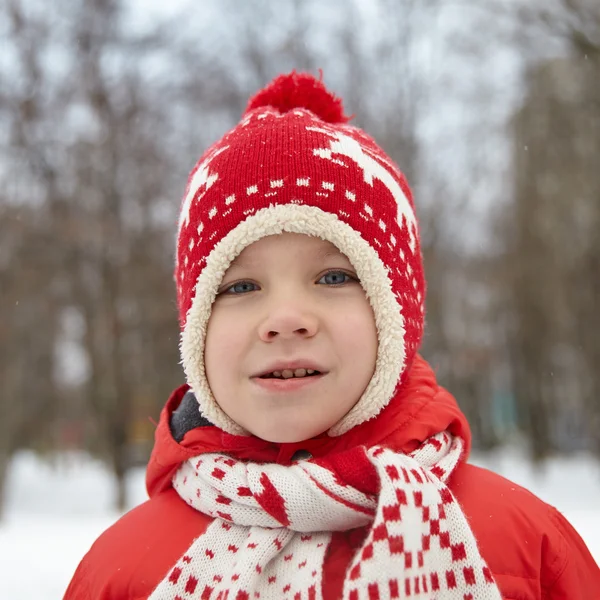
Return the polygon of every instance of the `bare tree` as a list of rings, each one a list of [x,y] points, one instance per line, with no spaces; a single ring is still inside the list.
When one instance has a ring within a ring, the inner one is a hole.
[[[176,316],[171,279],[172,236],[160,217],[171,181],[171,161],[161,143],[162,115],[148,100],[145,82],[137,71],[136,58],[153,41],[120,35],[120,5],[100,1],[79,6],[55,30],[52,16],[15,0],[6,7],[11,39],[24,82],[6,93],[4,119],[10,126],[8,162],[29,185],[5,202],[40,203],[26,214],[35,214],[38,227],[20,228],[17,242],[26,247],[46,284],[23,289],[24,254],[13,253],[10,266],[15,269],[15,279],[7,289],[24,295],[21,306],[36,299],[45,308],[28,317],[39,348],[44,348],[48,366],[36,371],[36,378],[52,405],[90,419],[88,447],[107,455],[118,481],[117,505],[125,506],[124,477],[128,465],[131,430],[142,409],[153,415],[180,377],[176,356]],[[84,318],[83,349],[90,363],[89,378],[77,393],[70,393],[71,406],[51,395],[56,383],[53,358],[56,350],[57,326],[62,308],[75,308]],[[70,71],[66,74],[52,73],[44,61],[44,52],[62,52]],[[167,352],[159,339],[156,346],[165,354],[163,363],[146,343],[158,337],[173,340],[174,351]],[[35,394],[36,387],[16,379],[14,395]],[[33,329],[35,322],[52,308],[53,312],[39,331]],[[16,358],[26,358],[25,345],[16,343]],[[175,222],[177,200],[165,212]],[[3,217],[3,225],[10,227],[9,216]],[[110,69],[109,55],[118,63]],[[11,372],[21,373],[18,362]]]
[[[597,332],[599,323],[594,306],[598,307],[598,262],[597,227],[600,222],[600,182],[595,164],[600,141],[599,62],[575,56],[551,61],[531,70],[529,92],[523,107],[515,119],[515,203],[510,213],[510,249],[509,259],[513,265],[510,289],[514,315],[512,343],[516,389],[533,445],[534,456],[543,457],[556,448],[561,419],[574,410],[585,417],[588,439],[597,439],[597,426],[599,421],[597,368],[600,358]]]
[[[22,413],[10,412],[33,432],[30,438],[15,434],[20,444],[33,445],[39,415],[47,423],[51,442],[60,447],[60,423],[76,423],[83,447],[105,457],[117,477],[117,505],[125,506],[124,476],[131,461],[132,440],[146,416],[156,417],[169,392],[184,379],[178,364],[178,334],[172,270],[176,216],[187,173],[204,148],[238,120],[248,96],[281,71],[324,69],[327,84],[346,98],[348,112],[360,112],[360,125],[375,136],[405,171],[416,190],[423,171],[416,133],[417,110],[426,92],[409,57],[419,29],[415,23],[437,3],[385,2],[369,18],[378,35],[370,38],[359,25],[365,21],[359,3],[338,3],[329,8],[337,18],[323,21],[321,2],[292,2],[276,24],[270,19],[273,3],[257,0],[226,11],[227,27],[218,30],[211,22],[186,30],[183,21],[166,22],[144,32],[133,32],[124,15],[125,1],[56,2],[51,11],[30,0],[8,0],[0,9],[10,61],[0,68],[0,122],[7,125],[1,148],[0,176],[6,181],[1,198],[0,227],[12,234],[2,239],[2,308],[9,317],[1,323],[2,371],[12,382],[2,391],[4,404],[34,388],[44,393],[30,395],[38,404],[21,403]],[[63,316],[75,313],[82,324],[77,344],[87,366],[82,381],[66,382],[57,375],[57,349]],[[440,230],[444,213],[418,206],[426,230],[424,251],[436,277],[443,274]],[[431,344],[444,349],[442,311],[430,310],[441,325],[430,329]],[[431,283],[430,306],[443,306],[445,289]],[[0,451],[6,460],[18,445],[12,443]],[[35,379],[25,368],[36,356]],[[37,277],[22,276],[30,269]]]

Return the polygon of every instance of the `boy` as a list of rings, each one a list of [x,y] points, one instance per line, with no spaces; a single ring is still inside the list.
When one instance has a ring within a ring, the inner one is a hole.
[[[451,395],[436,384],[434,374],[417,352],[423,334],[425,289],[418,230],[411,193],[401,172],[369,136],[348,124],[340,102],[314,77],[294,73],[279,77],[252,99],[240,124],[206,152],[190,175],[180,217],[175,275],[182,331],[181,353],[188,384],[174,392],[162,413],[146,480],[151,500],[130,512],[100,537],[81,563],[65,596],[66,600],[153,599],[168,600],[321,599],[369,600],[393,598],[571,600],[600,598],[600,573],[582,540],[559,513],[523,489],[494,474],[466,463],[470,446],[469,426]]]

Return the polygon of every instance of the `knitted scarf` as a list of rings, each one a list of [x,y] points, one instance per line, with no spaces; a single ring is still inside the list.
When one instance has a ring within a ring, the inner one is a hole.
[[[362,547],[357,551],[346,572],[343,594],[343,600],[379,600],[399,598],[449,600],[500,600],[501,596],[490,571],[480,554],[474,536],[460,507],[445,483],[458,463],[463,449],[463,440],[443,432],[430,438],[411,454],[401,454],[382,447],[353,448],[346,459],[332,466],[324,461],[304,460],[290,466],[242,462],[221,454],[202,454],[183,463],[173,479],[173,485],[183,500],[196,509],[215,518],[204,534],[197,538],[151,595],[151,600],[268,600],[320,600],[322,596],[322,569],[331,533],[371,525]],[[373,488],[380,491],[375,495],[364,493],[347,482],[356,480],[356,466],[367,460],[379,477]]]

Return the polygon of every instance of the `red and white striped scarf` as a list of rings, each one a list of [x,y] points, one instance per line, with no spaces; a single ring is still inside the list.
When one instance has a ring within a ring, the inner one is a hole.
[[[444,600],[500,600],[501,596],[490,571],[479,552],[475,538],[459,505],[445,483],[459,461],[463,447],[462,439],[441,433],[430,438],[411,454],[405,455],[380,447],[362,449],[379,476],[379,493],[375,496],[365,494],[344,482],[343,475],[309,460],[288,466],[242,462],[221,454],[204,454],[184,462],[172,480],[182,499],[198,510],[215,518],[204,534],[197,538],[151,595],[151,600],[321,600],[323,564],[332,533],[370,525],[368,535],[348,567],[343,590],[343,600],[429,599]]]

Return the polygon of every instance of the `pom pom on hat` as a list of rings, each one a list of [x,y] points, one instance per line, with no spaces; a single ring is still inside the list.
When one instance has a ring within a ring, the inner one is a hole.
[[[342,100],[337,97],[326,88],[321,79],[317,79],[309,73],[298,73],[294,71],[290,73],[278,76],[267,86],[250,99],[245,112],[265,106],[273,107],[283,114],[297,108],[303,108],[309,110],[323,121],[328,123],[335,124],[347,123],[350,119],[344,112]]]

